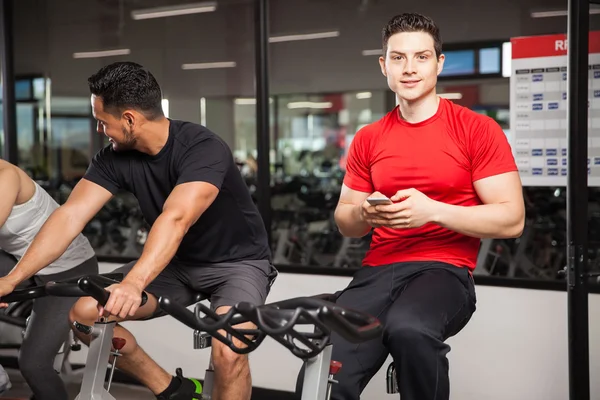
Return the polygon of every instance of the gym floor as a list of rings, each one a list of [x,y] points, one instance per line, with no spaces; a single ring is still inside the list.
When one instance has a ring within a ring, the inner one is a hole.
[[[10,390],[0,395],[0,400],[27,400],[31,397],[31,392],[24,380],[18,369],[12,368],[4,364],[5,369],[9,375],[12,386]],[[135,384],[130,384],[113,382],[110,392],[116,399],[139,400],[154,400],[157,398],[147,389]],[[259,388],[253,388],[252,400],[291,400],[295,398],[293,394],[285,392],[280,392],[272,390],[267,390]],[[80,387],[80,382],[67,383],[67,389],[71,400],[75,399]]]
[[[117,399],[140,400],[155,400],[156,398],[150,391],[143,387],[119,383],[113,383],[109,392]],[[1,396],[0,397],[3,400],[24,400],[29,399],[31,395],[31,391],[18,370],[6,368],[11,380],[12,388]],[[80,385],[79,383],[68,383],[67,387],[70,399],[75,399],[79,389]]]

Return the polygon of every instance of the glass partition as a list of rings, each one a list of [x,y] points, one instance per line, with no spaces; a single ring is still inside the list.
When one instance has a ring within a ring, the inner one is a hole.
[[[281,265],[298,265],[347,268],[359,267],[361,259],[368,246],[368,238],[350,241],[339,234],[333,218],[333,213],[338,200],[345,169],[345,158],[354,134],[363,126],[380,118],[386,113],[386,95],[384,91],[364,91],[362,92],[336,93],[317,95],[302,94],[277,96],[277,124],[278,134],[274,142],[275,159],[271,193],[273,215],[272,238],[275,263]]]

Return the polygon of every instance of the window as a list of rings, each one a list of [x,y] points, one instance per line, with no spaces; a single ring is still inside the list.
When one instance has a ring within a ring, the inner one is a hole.
[[[479,74],[497,74],[501,72],[501,53],[500,48],[495,47],[493,48],[479,49]]]
[[[280,95],[272,97],[271,105],[271,166],[272,244],[275,263],[279,265],[304,265],[328,267],[359,267],[363,256],[368,248],[368,238],[357,240],[346,240],[338,233],[333,220],[333,212],[337,203],[345,168],[345,159],[349,145],[354,135],[361,127],[382,117],[388,110],[388,98],[385,91],[362,91],[345,93]],[[255,100],[246,98],[233,99],[235,114],[235,143],[234,150],[245,178],[251,189],[256,175],[256,155]]]
[[[444,67],[440,76],[444,77],[462,75],[471,75],[476,72],[475,59],[475,52],[472,50],[457,50],[455,51],[449,51],[444,53],[445,55]]]

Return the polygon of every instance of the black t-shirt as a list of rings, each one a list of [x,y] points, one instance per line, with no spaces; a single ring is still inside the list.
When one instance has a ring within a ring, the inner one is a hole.
[[[235,163],[230,149],[222,139],[205,127],[192,123],[175,120],[170,120],[169,136],[166,144],[157,155],[153,156],[136,151],[114,151],[111,144],[99,151],[94,157],[84,177],[115,194],[120,190],[131,192],[137,199],[145,219],[151,226],[161,213],[164,203],[175,186],[182,183],[194,181],[210,182],[220,190],[214,201],[188,231],[181,243],[174,259],[187,264],[230,262],[242,260],[271,259],[265,226],[245,183]]]

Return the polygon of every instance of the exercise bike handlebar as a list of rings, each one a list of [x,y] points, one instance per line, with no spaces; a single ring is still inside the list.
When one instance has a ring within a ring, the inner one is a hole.
[[[201,318],[183,306],[172,301],[167,297],[159,297],[159,306],[166,312],[190,328],[208,333],[225,344],[237,353],[247,353],[257,348],[267,334],[286,347],[298,358],[312,358],[321,352],[327,344],[332,330],[352,343],[358,343],[376,338],[380,333],[382,328],[378,319],[370,315],[341,307],[325,299],[333,299],[329,294],[310,297],[300,297],[259,306],[244,302],[240,302],[224,314],[218,315],[202,305],[198,304],[207,317]],[[245,347],[236,344],[229,336],[225,337],[216,331],[220,329],[224,329],[243,343]],[[254,330],[244,329],[237,329],[233,326],[245,322],[251,322],[258,327]],[[314,325],[314,332],[299,332],[295,330],[296,325]],[[257,340],[251,340],[242,335],[254,335]],[[306,348],[298,347],[298,342],[302,343]]]
[[[298,297],[266,305],[266,307],[273,307],[277,309],[280,318],[284,317],[284,313],[297,310],[306,310],[309,312],[315,312],[320,320],[332,331],[334,331],[347,340],[353,343],[358,343],[375,338],[381,331],[381,325],[378,319],[366,313],[360,312],[337,305],[328,299],[333,298],[328,294],[309,297]]]
[[[67,297],[81,297],[90,296],[97,300],[100,305],[105,306],[108,301],[111,293],[104,288],[108,286],[119,283],[119,281],[114,279],[109,275],[87,275],[74,280],[63,282],[49,282],[44,286],[48,295]],[[142,292],[141,307],[147,302],[148,296],[146,292]]]
[[[22,289],[16,290],[7,295],[0,298],[0,302],[7,303],[19,302],[46,296],[46,290],[44,285]]]
[[[48,286],[57,285],[62,286],[63,296],[76,297],[88,295],[75,285],[78,279],[76,278],[63,282],[49,282],[49,284],[29,287],[15,290],[9,294],[0,298],[0,302],[7,303],[11,303],[24,301],[38,298],[53,294],[55,291],[51,290],[49,294],[48,289],[47,291]],[[112,280],[122,278],[122,274],[116,273],[110,273],[108,274],[104,274],[98,275],[98,279],[115,281]]]

